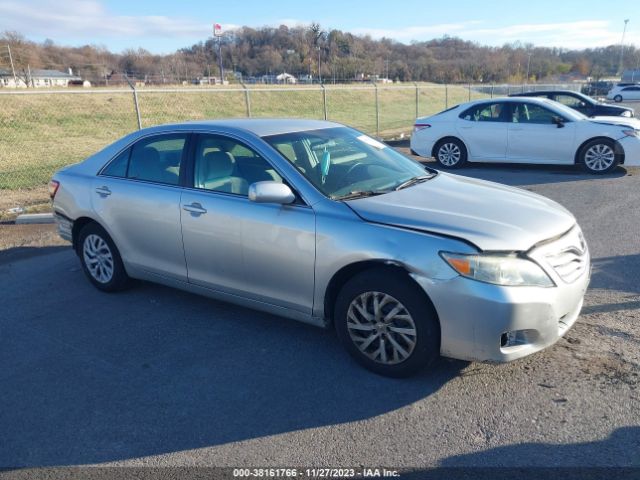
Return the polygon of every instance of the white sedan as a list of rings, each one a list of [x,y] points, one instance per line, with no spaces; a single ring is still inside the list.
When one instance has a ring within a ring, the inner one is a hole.
[[[621,117],[588,117],[559,103],[546,99],[526,97],[475,101],[458,105],[432,116],[416,119],[411,140],[411,149],[414,154],[425,157],[433,156],[443,168],[458,168],[469,162],[498,162],[544,164],[582,164],[590,173],[605,173],[611,171],[619,164],[640,165],[640,120]]]
[[[636,100],[640,100],[640,84],[619,84],[609,91],[607,95],[607,99],[612,100],[618,103],[623,101]]]

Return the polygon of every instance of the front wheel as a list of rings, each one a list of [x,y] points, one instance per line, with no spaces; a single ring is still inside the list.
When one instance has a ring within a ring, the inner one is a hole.
[[[366,271],[356,275],[345,284],[338,296],[335,307],[334,322],[336,330],[341,342],[350,355],[364,367],[378,374],[391,377],[406,377],[426,367],[439,356],[440,338],[439,324],[435,310],[424,292],[412,281],[400,272],[379,269]]]
[[[623,99],[621,95],[617,95],[614,97],[614,101],[617,103],[623,102],[622,101]]]
[[[443,168],[452,169],[461,167],[466,163],[467,157],[467,153],[466,148],[462,142],[455,138],[447,138],[439,141],[434,148],[434,155],[436,160]]]
[[[602,174],[607,173],[616,168],[620,160],[615,151],[615,145],[612,141],[604,139],[596,139],[586,144],[581,150],[580,155],[580,159],[584,167],[589,173],[598,174]]]
[[[129,278],[126,272],[119,253],[112,239],[102,227],[96,223],[89,223],[80,230],[77,246],[78,252],[84,272],[95,287],[103,291],[110,292],[122,290],[128,285]]]

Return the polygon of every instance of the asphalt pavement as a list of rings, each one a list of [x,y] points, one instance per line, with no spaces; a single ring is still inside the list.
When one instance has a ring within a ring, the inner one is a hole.
[[[622,169],[601,178],[563,167],[480,166],[461,170],[460,174],[505,183],[540,193],[558,201],[575,214],[584,231],[593,256],[593,273],[583,312],[573,329],[551,349],[507,365],[490,365],[442,359],[434,368],[408,380],[381,378],[358,367],[341,348],[332,332],[148,283],[138,283],[125,293],[100,293],[84,278],[78,260],[68,246],[49,246],[43,255],[0,256],[0,467],[94,465],[164,466],[389,466],[418,469],[436,466],[640,466],[640,200],[640,169]]]

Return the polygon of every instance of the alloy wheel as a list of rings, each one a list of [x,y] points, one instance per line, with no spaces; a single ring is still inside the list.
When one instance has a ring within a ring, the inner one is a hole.
[[[603,171],[609,168],[615,160],[615,153],[609,145],[603,144],[596,144],[588,149],[585,154],[584,161],[588,168],[594,171]]]
[[[351,339],[360,351],[375,362],[387,365],[391,365],[401,363],[411,355],[416,345],[417,337],[417,330],[413,319],[404,305],[392,296],[379,292],[365,292],[354,298],[349,306],[347,317],[347,328]]]
[[[461,157],[461,151],[458,145],[454,143],[443,143],[438,150],[438,159],[443,165],[448,166],[454,166],[460,161]]]
[[[114,262],[112,253],[106,241],[101,237],[95,234],[90,234],[85,238],[83,246],[83,258],[88,271],[97,282],[103,283],[107,283],[113,278],[114,270]]]

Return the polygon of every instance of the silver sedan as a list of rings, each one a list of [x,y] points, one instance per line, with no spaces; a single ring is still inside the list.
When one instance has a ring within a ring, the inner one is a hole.
[[[127,287],[131,278],[151,281],[266,311],[323,327],[333,326],[347,351],[364,366],[382,375],[409,376],[441,355],[460,359],[503,362],[523,357],[551,345],[570,328],[578,316],[589,279],[590,261],[587,245],[572,214],[551,200],[525,191],[432,170],[404,156],[375,139],[337,123],[307,120],[248,119],[186,123],[149,128],[130,134],[83,161],[57,172],[49,185],[60,235],[71,241],[89,280],[99,289],[110,293]]]

